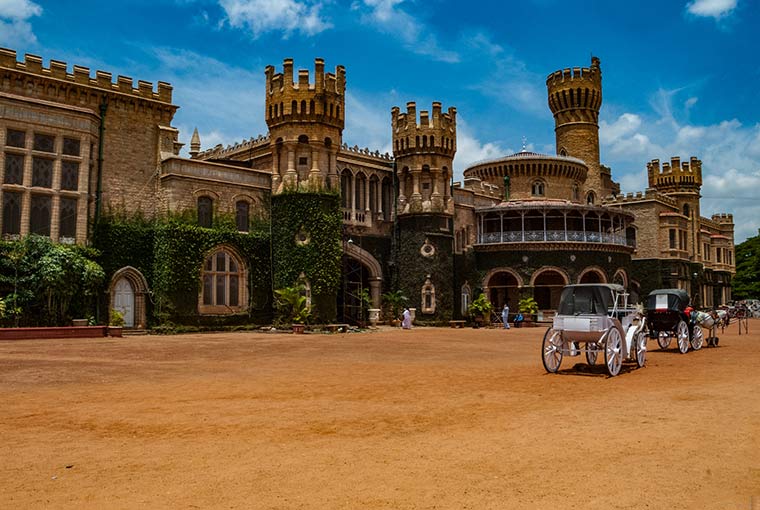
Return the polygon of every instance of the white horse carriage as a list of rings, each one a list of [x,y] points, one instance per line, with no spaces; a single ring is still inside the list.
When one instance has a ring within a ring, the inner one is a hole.
[[[638,367],[644,366],[646,358],[647,339],[646,320],[639,309],[628,305],[628,294],[620,284],[577,284],[566,286],[562,292],[559,308],[551,326],[544,335],[542,351],[542,361],[547,372],[556,373],[559,369],[564,356],[577,356],[584,352],[589,365],[594,365],[600,352],[603,352],[605,365],[610,376],[619,375],[623,361],[629,359],[635,361]]]

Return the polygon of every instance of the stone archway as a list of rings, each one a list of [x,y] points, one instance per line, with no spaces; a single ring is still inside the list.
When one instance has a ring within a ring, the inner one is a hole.
[[[603,269],[597,266],[589,266],[582,271],[578,277],[578,283],[607,283],[607,278],[605,273]]]
[[[381,304],[381,290],[383,277],[381,265],[372,254],[352,242],[345,243],[345,255],[360,262],[368,273],[367,278],[370,290],[370,297],[373,308],[380,308]]]
[[[116,309],[124,316],[125,322],[124,327],[142,329],[146,327],[146,296],[148,292],[147,281],[139,270],[129,265],[115,272],[111,279],[109,287],[109,309]]]
[[[520,294],[520,290],[523,286],[523,279],[518,273],[509,268],[502,267],[490,270],[483,279],[483,290],[493,304],[496,310],[501,310],[506,302],[508,303],[511,310],[517,311]]]
[[[533,273],[531,280],[531,285],[534,291],[534,298],[537,302],[540,310],[555,310],[558,308],[562,290],[570,281],[569,277],[563,269],[553,266],[544,266]]]

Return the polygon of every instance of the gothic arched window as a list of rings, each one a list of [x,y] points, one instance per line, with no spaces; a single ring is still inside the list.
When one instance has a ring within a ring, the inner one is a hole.
[[[201,279],[202,283],[199,307],[200,313],[217,314],[229,314],[244,310],[247,302],[247,273],[241,259],[228,248],[223,246],[211,252],[206,258],[203,265]]]
[[[436,308],[435,287],[428,276],[421,290],[421,298],[422,308],[421,312],[424,314],[434,314]]]
[[[538,180],[533,182],[531,187],[532,193],[533,196],[540,197],[544,196],[545,192],[545,185],[543,181]]]
[[[468,315],[468,311],[471,300],[471,289],[469,284],[465,283],[461,288],[461,314],[466,317]]]
[[[249,232],[249,219],[250,205],[247,201],[241,200],[236,202],[236,222],[237,230],[243,232]]]
[[[589,191],[586,196],[586,201],[588,205],[593,205],[595,202],[595,195],[593,191]]]

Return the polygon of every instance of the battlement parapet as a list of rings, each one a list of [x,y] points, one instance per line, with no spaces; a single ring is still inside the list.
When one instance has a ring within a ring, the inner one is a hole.
[[[68,63],[51,59],[49,68],[44,68],[42,58],[36,55],[26,54],[23,61],[17,61],[16,51],[5,48],[0,48],[0,69],[6,69],[46,79],[62,81],[83,86],[100,89],[108,92],[126,94],[153,101],[171,104],[173,87],[168,83],[159,81],[155,91],[151,82],[139,80],[135,88],[132,77],[118,76],[114,83],[111,73],[98,70],[93,78],[88,67],[73,65],[72,73],[68,73]]]
[[[608,197],[603,201],[604,205],[621,205],[649,200],[655,200],[672,207],[677,208],[678,204],[677,200],[653,188],[648,188],[643,192],[639,191],[626,193]]]
[[[340,65],[336,67],[335,73],[324,73],[324,59],[315,58],[315,71],[314,82],[310,80],[309,70],[302,69],[298,71],[297,81],[294,81],[293,59],[288,58],[283,61],[283,72],[276,74],[274,66],[270,65],[265,68],[266,82],[265,120],[270,128],[294,122],[318,122],[342,130],[344,126],[345,110],[345,91],[346,85],[345,68]]]
[[[432,117],[428,110],[420,110],[418,119],[416,103],[411,101],[407,103],[407,111],[403,114],[398,106],[391,109],[394,155],[402,155],[429,152],[439,153],[451,157],[456,153],[456,107],[449,107],[447,112],[442,112],[442,104],[438,102],[432,102]]]
[[[711,216],[711,220],[721,225],[726,225],[733,224],[733,215],[730,213],[716,213]]]
[[[393,161],[393,156],[386,152],[384,154],[377,150],[373,152],[368,148],[360,148],[355,145],[351,147],[344,143],[341,146],[341,152],[355,154],[367,157],[378,159],[385,161]]]
[[[662,191],[696,191],[702,186],[702,162],[697,158],[692,156],[689,161],[681,161],[680,157],[674,155],[669,162],[663,162],[661,167],[659,159],[654,159],[647,163],[648,178],[650,187],[655,187]]]
[[[590,86],[597,86],[601,84],[601,76],[600,59],[597,57],[592,57],[590,67],[575,67],[558,70],[548,75],[546,82],[548,87],[566,86],[571,83],[575,86],[582,84],[587,84]]]
[[[267,145],[270,141],[269,135],[260,135],[257,137],[251,137],[250,139],[224,147],[221,143],[213,148],[200,152],[198,154],[195,159],[222,159],[227,158],[241,151],[245,151]]]

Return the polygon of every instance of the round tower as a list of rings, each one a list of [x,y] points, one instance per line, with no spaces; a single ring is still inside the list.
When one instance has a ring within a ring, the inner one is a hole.
[[[579,158],[587,164],[589,169],[584,186],[584,197],[587,202],[599,203],[601,198],[605,197],[612,192],[610,179],[603,179],[600,163],[599,149],[598,120],[602,99],[602,76],[599,58],[592,57],[590,67],[559,70],[549,75],[547,79],[548,102],[555,120],[556,151],[558,155]]]
[[[432,102],[432,116],[425,110],[419,112],[419,123],[417,117],[416,102],[407,102],[407,112],[402,114],[397,106],[392,108],[393,151],[399,183],[398,210],[399,215],[415,213],[434,213],[453,214],[453,202],[449,185],[453,169],[453,159],[456,152],[456,108],[451,107],[443,114],[441,102]]]
[[[266,67],[266,93],[265,116],[272,142],[272,188],[275,193],[301,186],[314,190],[340,188],[336,157],[341,144],[345,118],[345,68],[337,65],[335,73],[324,73],[324,59],[316,58],[314,82],[310,82],[309,70],[298,70],[298,80],[294,82],[293,59],[284,59],[283,73],[276,73],[272,65]]]

